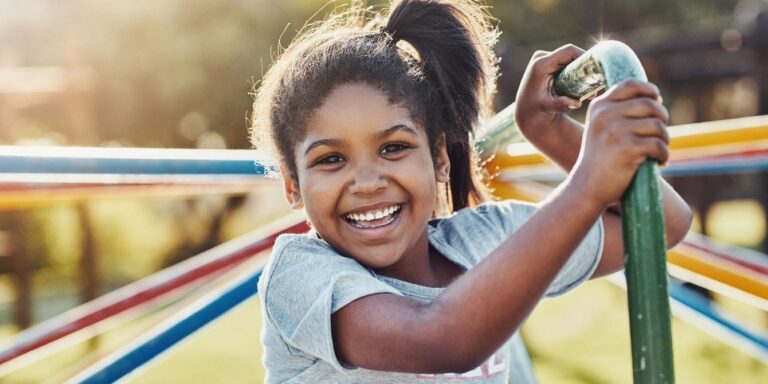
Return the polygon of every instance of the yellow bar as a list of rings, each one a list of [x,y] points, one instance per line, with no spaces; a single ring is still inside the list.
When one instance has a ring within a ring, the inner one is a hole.
[[[670,135],[672,139],[670,145],[672,149],[692,148],[727,144],[742,143],[747,143],[759,140],[768,140],[768,116],[754,116],[748,117],[683,125],[670,127]]]
[[[512,183],[496,182],[492,182],[488,185],[494,196],[506,199],[513,199],[531,202],[537,202],[543,199],[553,190],[548,186],[536,183],[522,182]]]
[[[683,243],[668,252],[668,262],[675,265],[702,276],[707,277],[760,298],[768,300],[768,279],[757,272],[742,266],[710,255],[695,248],[686,245]]]
[[[670,146],[673,160],[682,158],[703,157],[754,149],[768,149],[768,115],[758,116],[674,126],[669,128],[671,139]],[[514,143],[508,147],[502,148],[489,160],[486,169],[495,170],[511,167],[547,163],[547,159],[528,143]]]

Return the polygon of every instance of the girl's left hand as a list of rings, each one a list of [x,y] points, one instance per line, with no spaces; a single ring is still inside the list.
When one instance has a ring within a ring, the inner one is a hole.
[[[556,95],[554,89],[554,78],[556,74],[572,61],[586,51],[569,43],[552,52],[544,51],[536,51],[529,63],[524,74],[517,94],[515,116],[516,122],[522,133],[526,136],[545,134],[547,129],[557,120],[563,117],[564,113],[581,106],[581,101],[569,97]]]

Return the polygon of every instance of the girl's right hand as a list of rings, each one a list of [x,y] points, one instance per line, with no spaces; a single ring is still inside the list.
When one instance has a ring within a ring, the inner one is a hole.
[[[653,84],[637,80],[628,80],[613,87],[592,101],[587,112],[586,129],[579,157],[573,172],[573,181],[579,181],[589,197],[602,206],[613,204],[619,200],[632,179],[639,165],[647,158],[655,159],[663,165],[667,162],[669,154],[668,150],[669,136],[666,128],[669,118],[668,112],[662,104],[658,88]]]

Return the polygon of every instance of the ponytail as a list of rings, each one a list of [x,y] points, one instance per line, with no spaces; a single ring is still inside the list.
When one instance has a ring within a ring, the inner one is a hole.
[[[494,91],[497,69],[492,47],[498,36],[483,6],[471,0],[449,2],[434,0],[401,0],[394,4],[386,24],[381,30],[391,38],[391,44],[396,44],[400,41],[410,44],[416,52],[426,75],[439,94],[441,111],[429,111],[430,117],[439,117],[438,121],[431,121],[430,125],[437,124],[437,128],[445,133],[447,152],[451,163],[449,200],[453,211],[482,202],[485,198],[481,188],[476,180],[477,163],[473,156],[472,145],[473,130],[481,114],[490,111],[490,99]]]

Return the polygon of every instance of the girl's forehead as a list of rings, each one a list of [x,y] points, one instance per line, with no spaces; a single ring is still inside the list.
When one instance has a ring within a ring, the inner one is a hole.
[[[403,114],[410,115],[409,111],[403,103],[395,102],[383,91],[378,88],[366,83],[346,83],[335,87],[328,93],[319,106],[312,115],[332,115],[329,117],[335,117],[354,116],[355,112],[360,113],[364,112],[369,113],[403,115]]]
[[[418,131],[422,129],[413,118],[408,108],[400,103],[393,103],[385,93],[375,87],[365,84],[354,83],[342,85],[332,90],[317,109],[308,117],[304,129],[304,139],[319,136],[335,136],[348,137],[352,135],[357,136],[376,136],[381,132],[396,126],[402,125]]]

